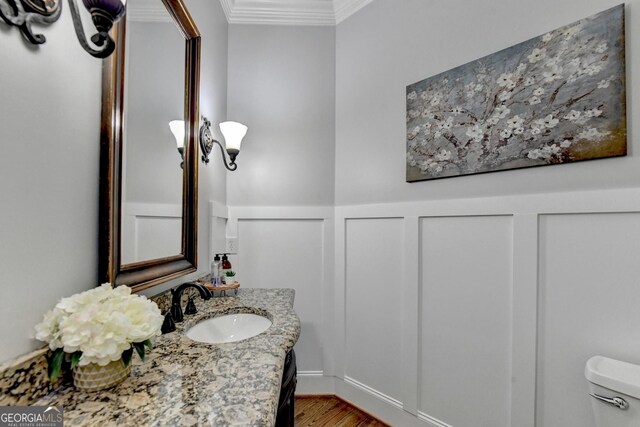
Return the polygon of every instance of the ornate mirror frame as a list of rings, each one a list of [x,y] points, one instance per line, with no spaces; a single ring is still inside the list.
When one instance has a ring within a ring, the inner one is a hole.
[[[122,19],[112,31],[116,46],[115,52],[103,62],[102,113],[100,160],[99,254],[99,283],[107,282],[131,287],[137,292],[195,271],[197,267],[198,177],[198,150],[197,145],[199,117],[199,98],[201,35],[182,0],[162,0],[186,41],[185,58],[185,89],[184,104],[185,138],[183,181],[182,224],[182,254],[125,265],[121,265],[122,183],[122,169],[124,124],[125,52],[126,20]]]

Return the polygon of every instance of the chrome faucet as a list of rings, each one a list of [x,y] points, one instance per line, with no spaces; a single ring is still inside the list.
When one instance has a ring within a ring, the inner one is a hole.
[[[181,299],[184,291],[190,287],[197,289],[202,299],[207,300],[211,298],[212,296],[211,292],[203,285],[195,282],[187,282],[180,285],[176,288],[171,290],[172,296],[171,316],[175,322],[180,322],[184,320],[184,317],[181,305]],[[195,305],[190,297],[189,303],[187,306],[187,314],[193,314],[196,312]]]

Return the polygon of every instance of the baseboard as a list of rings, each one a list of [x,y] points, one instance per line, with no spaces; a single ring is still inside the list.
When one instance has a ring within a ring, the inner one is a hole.
[[[298,382],[296,392],[296,396],[333,395],[347,402],[368,414],[392,426],[415,427],[453,427],[423,413],[413,414],[402,409],[400,402],[390,402],[368,389],[360,386],[354,380],[346,381],[340,378],[326,376],[313,372],[300,372],[298,376]]]
[[[335,388],[335,377],[324,376],[322,373],[299,372],[297,378],[296,395],[336,395]]]
[[[418,418],[422,420],[428,424],[429,426],[438,427],[452,427],[450,425],[436,419],[426,414],[419,411],[418,412]]]
[[[344,380],[345,383],[363,391],[374,396],[388,404],[399,409],[403,410],[403,404],[399,401],[388,396],[370,387],[345,375]]]

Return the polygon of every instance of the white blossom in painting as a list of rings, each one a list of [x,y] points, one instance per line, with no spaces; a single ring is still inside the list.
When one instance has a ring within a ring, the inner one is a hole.
[[[626,123],[623,14],[625,8],[621,5],[580,21],[407,87],[407,181],[415,181],[525,167],[564,163],[626,154]]]

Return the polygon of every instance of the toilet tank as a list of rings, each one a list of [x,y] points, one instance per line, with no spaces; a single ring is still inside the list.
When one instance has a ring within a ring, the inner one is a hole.
[[[600,356],[595,356],[588,360],[585,369],[585,376],[589,383],[589,390],[593,411],[597,427],[640,427],[640,366]]]

